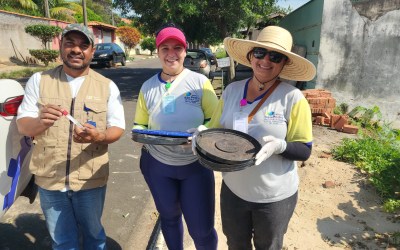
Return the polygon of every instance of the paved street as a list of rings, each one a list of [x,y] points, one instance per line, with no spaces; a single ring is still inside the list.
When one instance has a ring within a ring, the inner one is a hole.
[[[120,89],[125,110],[126,130],[122,138],[110,146],[110,172],[103,221],[108,238],[108,246],[110,250],[127,249],[146,249],[148,242],[156,221],[156,211],[149,191],[138,166],[140,153],[139,145],[131,140],[130,129],[132,125],[137,96],[142,83],[151,76],[160,70],[160,64],[157,58],[142,60],[138,60],[128,63],[126,67],[94,69],[115,82]],[[38,249],[42,250],[51,249],[50,240],[40,208],[38,199],[31,205],[26,197],[20,197],[13,206],[0,221],[0,250],[20,250]]]

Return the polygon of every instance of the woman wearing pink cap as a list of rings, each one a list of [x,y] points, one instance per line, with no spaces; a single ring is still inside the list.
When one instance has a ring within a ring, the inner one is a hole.
[[[145,144],[142,149],[140,164],[141,170],[153,196],[157,209],[160,214],[162,232],[168,248],[176,250],[183,249],[183,233],[182,214],[184,215],[188,230],[195,243],[196,249],[217,249],[217,236],[214,226],[214,209],[215,205],[214,180],[213,172],[201,166],[196,157],[192,153],[190,145],[165,145]],[[162,65],[162,71],[149,79],[142,85],[138,98],[133,129],[167,130],[172,131],[184,131],[208,123],[216,106],[218,101],[213,88],[208,78],[201,74],[188,70],[183,67],[187,44],[185,36],[182,31],[170,24],[160,29],[156,37],[156,44],[158,55]]]

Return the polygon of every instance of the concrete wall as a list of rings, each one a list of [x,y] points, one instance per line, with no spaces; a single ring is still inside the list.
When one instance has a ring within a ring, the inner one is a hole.
[[[351,108],[358,105],[371,108],[375,105],[379,107],[386,121],[393,122],[394,127],[400,127],[400,69],[400,0],[330,0],[324,2],[318,65],[318,71],[316,88],[323,88],[331,91],[339,104],[343,102],[349,104]]]
[[[10,61],[10,57],[12,57],[18,54],[18,58],[21,59],[20,52],[25,59],[28,55],[30,58],[29,49],[41,49],[41,41],[30,35],[24,32],[25,26],[36,24],[49,24],[49,21],[28,16],[14,14],[2,11],[0,11],[0,61]],[[11,40],[13,41],[15,47],[15,51],[14,49]]]
[[[314,0],[307,3],[295,11],[291,13],[285,17],[279,22],[279,26],[280,26],[290,31],[293,37],[294,45],[301,50],[305,50],[306,53],[304,57],[311,61],[314,65],[318,66],[318,58],[319,52],[322,17],[324,0]],[[316,77],[314,79],[306,83],[305,88],[309,89],[316,87]],[[297,53],[302,55],[301,53]]]

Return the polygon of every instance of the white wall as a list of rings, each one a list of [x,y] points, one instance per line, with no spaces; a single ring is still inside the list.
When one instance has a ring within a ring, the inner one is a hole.
[[[400,10],[399,1],[393,0],[378,0],[353,3],[349,0],[326,0],[324,4],[319,58],[317,83],[316,88],[323,88],[331,90],[339,105],[343,102],[349,104],[351,108],[357,105],[371,108],[375,105],[379,107],[386,121],[392,121],[395,127],[400,127]]]
[[[0,61],[9,61],[11,57],[15,56],[15,53],[17,53],[19,59],[21,59],[20,52],[25,59],[27,56],[31,57],[29,53],[29,49],[42,49],[41,41],[34,37],[24,32],[25,26],[36,24],[49,24],[48,21],[33,18],[21,15],[17,15],[4,12],[0,12]],[[11,40],[12,40],[15,46],[16,51],[14,51]]]

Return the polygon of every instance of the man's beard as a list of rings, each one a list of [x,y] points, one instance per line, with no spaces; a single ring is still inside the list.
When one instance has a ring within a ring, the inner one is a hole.
[[[68,60],[67,58],[68,54],[67,56],[62,56],[62,58],[64,65],[65,65],[69,68],[76,70],[82,70],[87,68],[90,64],[90,62],[91,60],[86,63],[84,63],[84,58],[85,60],[84,56],[82,60],[83,61],[82,65],[79,66],[71,64]]]

